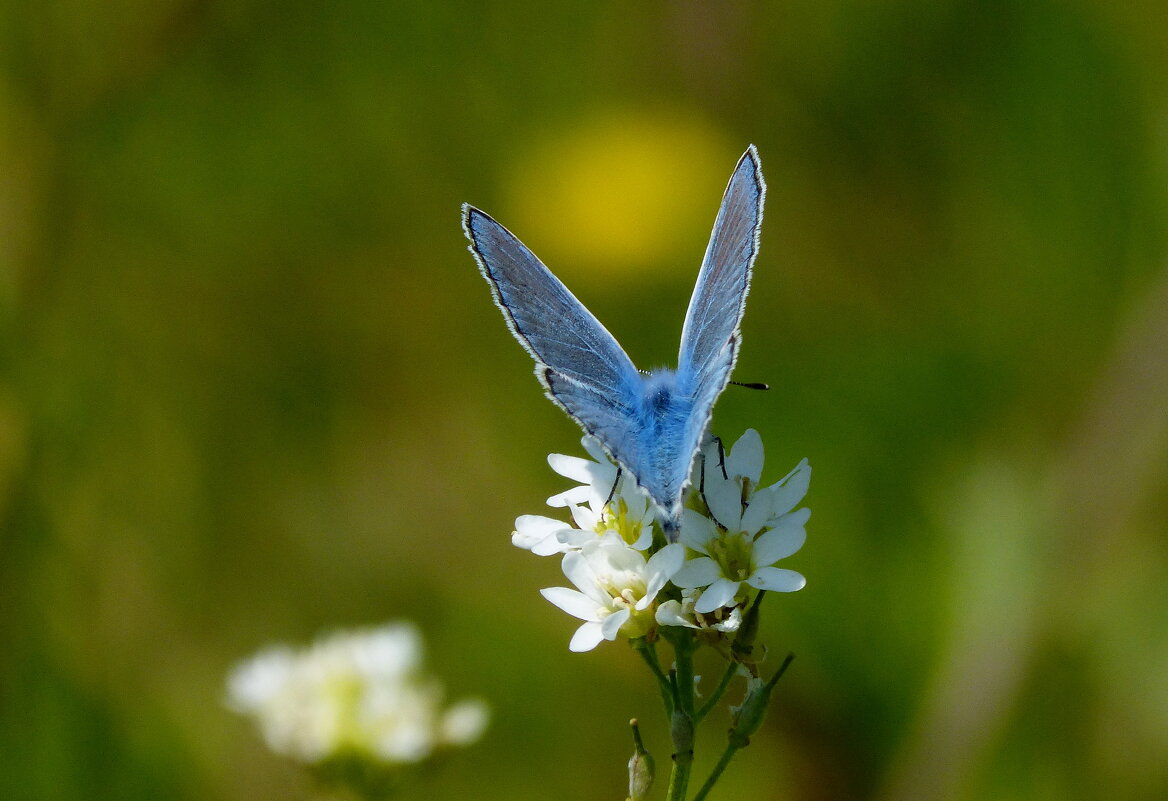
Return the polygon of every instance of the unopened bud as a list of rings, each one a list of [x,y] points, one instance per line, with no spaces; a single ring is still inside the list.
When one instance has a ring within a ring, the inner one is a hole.
[[[635,750],[628,763],[629,771],[629,801],[646,801],[654,779],[654,760],[644,746],[641,737],[637,720],[633,719],[630,724],[632,730]]]

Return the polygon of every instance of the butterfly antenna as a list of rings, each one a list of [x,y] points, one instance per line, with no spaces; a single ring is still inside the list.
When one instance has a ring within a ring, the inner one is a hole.
[[[769,390],[770,388],[768,384],[761,382],[745,382],[729,381],[730,384],[744,388],[755,390]]]

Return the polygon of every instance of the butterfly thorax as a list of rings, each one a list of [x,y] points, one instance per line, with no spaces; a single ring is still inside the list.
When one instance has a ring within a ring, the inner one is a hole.
[[[688,475],[688,468],[679,471],[678,466],[685,460],[679,450],[689,447],[681,433],[685,431],[693,409],[693,398],[679,392],[676,373],[669,369],[659,369],[643,375],[642,400],[639,411],[638,429],[640,433],[639,452],[645,454],[651,466],[644,476],[638,476],[638,480],[663,507],[671,507],[679,498],[683,483]]]
[[[678,401],[678,391],[677,376],[675,371],[667,368],[659,368],[642,374],[644,407],[653,417],[662,418],[671,416]]]

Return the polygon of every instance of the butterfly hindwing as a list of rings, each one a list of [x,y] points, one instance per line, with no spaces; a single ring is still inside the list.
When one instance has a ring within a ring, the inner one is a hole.
[[[643,487],[653,473],[645,461],[640,425],[636,408],[622,401],[619,397],[599,391],[595,388],[573,380],[548,367],[540,378],[549,396],[575,420],[585,432],[597,438],[612,457],[629,471]]]

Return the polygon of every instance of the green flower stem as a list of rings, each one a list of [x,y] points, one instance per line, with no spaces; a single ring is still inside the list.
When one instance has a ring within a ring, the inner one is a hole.
[[[663,672],[658,659],[655,644],[649,642],[644,638],[637,638],[629,642],[639,654],[657,679],[659,688],[666,711],[666,716],[671,716],[675,705],[675,691],[671,680]]]
[[[769,682],[764,683],[760,680],[748,680],[747,695],[738,711],[734,724],[728,734],[727,745],[710,775],[694,797],[693,801],[703,801],[716,783],[736,752],[750,744],[750,738],[761,726],[775,686],[787,669],[794,658],[794,654],[789,654]]]
[[[675,651],[676,679],[679,706],[692,718],[694,710],[695,682],[694,683],[693,655],[696,645],[694,637],[690,631],[680,628],[676,636],[671,639]]]
[[[694,797],[693,801],[704,801],[728,765],[733,756],[740,748],[731,741],[726,747],[715,766],[712,770],[710,775]]]
[[[671,733],[674,751],[673,764],[666,801],[684,801],[692,769],[694,754],[694,721],[693,712],[694,692],[693,653],[696,644],[693,636],[688,630],[679,630],[669,637],[675,651],[674,685],[677,699],[676,705],[671,716]]]
[[[754,648],[759,628],[760,614],[760,605],[767,592],[760,590],[754,599],[744,618],[741,626],[735,638],[731,648],[731,652],[733,660],[745,666],[753,675],[757,676],[757,670],[754,657]]]
[[[727,666],[719,684],[713,693],[697,712],[695,716],[695,725],[700,723],[716,706],[726,691],[737,670],[738,664],[732,661]]]
[[[673,763],[667,795],[667,801],[684,801],[692,769],[694,756],[693,746],[694,738],[694,726],[692,717],[678,706],[671,717],[671,733],[674,745]]]

